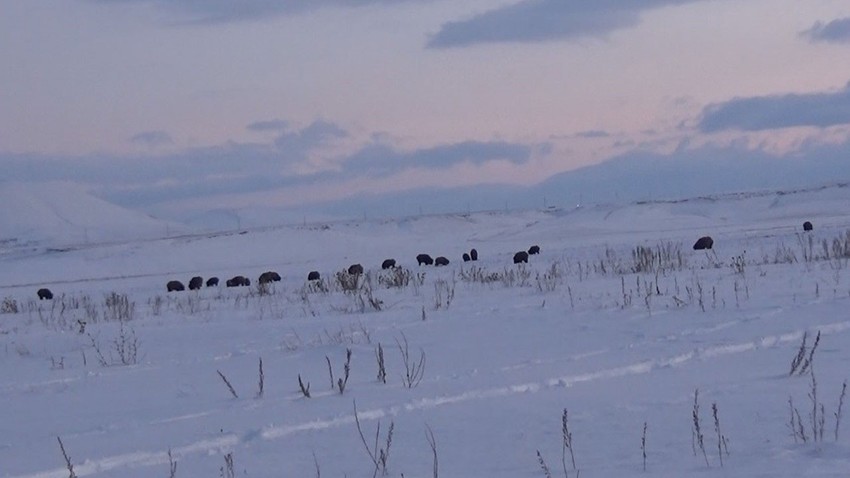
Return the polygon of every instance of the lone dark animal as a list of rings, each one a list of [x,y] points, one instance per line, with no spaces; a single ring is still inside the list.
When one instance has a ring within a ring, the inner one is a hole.
[[[541,253],[540,252],[540,248],[538,245],[534,245],[529,248],[528,253],[529,255],[533,255]]]
[[[467,253],[463,253],[462,258],[464,262],[469,262],[471,259],[470,255]]]
[[[807,221],[806,220],[803,224],[803,230],[806,231],[811,231],[813,230],[813,226],[811,222]]]
[[[180,281],[172,280],[167,283],[167,290],[168,292],[177,291],[183,291],[185,290],[184,286]]]
[[[431,265],[435,262],[434,261],[429,254],[420,254],[416,256],[417,261],[420,266],[423,264],[427,265]]]
[[[513,259],[513,263],[515,264],[524,263],[528,263],[528,259],[529,255],[526,251],[519,251],[514,255]]]
[[[387,259],[383,261],[381,266],[384,270],[388,269],[393,268],[396,266],[396,261],[393,259]]]
[[[356,275],[363,274],[364,270],[362,265],[360,264],[352,264],[348,269],[348,273],[352,275]]]
[[[320,273],[317,271],[312,271],[308,273],[308,281],[313,281],[320,280]]]
[[[258,280],[260,284],[264,284],[272,282],[276,282],[282,280],[279,274],[273,271],[267,271],[260,275]]]
[[[219,279],[216,277],[210,277],[206,282],[206,287],[211,287],[220,285],[219,284]]]
[[[42,288],[37,291],[37,294],[39,298],[39,300],[43,300],[47,299],[48,300],[53,299],[53,295],[52,293],[49,289],[45,288]]]
[[[435,266],[444,266],[448,265],[450,261],[445,257],[441,256],[438,256],[434,261]]]
[[[693,250],[699,250],[712,249],[714,241],[710,236],[703,236],[698,239],[693,246]]]
[[[196,290],[200,289],[203,285],[203,281],[202,277],[198,276],[197,276],[190,278],[189,284],[188,286],[190,290]]]
[[[477,261],[478,259],[478,253],[476,249],[474,247],[470,252],[470,257],[472,261]]]

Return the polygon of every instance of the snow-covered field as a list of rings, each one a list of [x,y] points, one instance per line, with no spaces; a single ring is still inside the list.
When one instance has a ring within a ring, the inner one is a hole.
[[[843,383],[850,375],[850,234],[850,189],[837,187],[809,191],[744,195],[616,206],[296,225],[216,234],[130,240],[17,240],[4,236],[0,251],[0,403],[0,477],[66,477],[70,474],[58,442],[60,437],[76,476],[165,477],[359,477],[364,476],[535,477],[556,476],[847,476],[850,471],[850,418],[839,419]],[[223,286],[166,294],[167,280],[220,277]],[[354,290],[344,291],[335,274],[355,262],[367,268]],[[512,265],[513,254],[536,243],[542,250],[525,265]],[[417,266],[418,253],[449,257],[448,267]],[[260,272],[276,270],[283,278],[264,291],[255,285]],[[806,371],[788,375],[806,334]],[[715,239],[714,251],[692,251],[693,241],[708,233]],[[252,287],[226,288],[223,281],[239,273],[252,279]],[[387,382],[379,381],[378,348],[383,350]],[[322,287],[306,283],[311,269],[323,274]],[[401,269],[382,272],[380,263],[394,257]],[[463,263],[460,256],[475,247],[480,261]],[[51,288],[54,300],[37,301],[39,287]],[[340,393],[347,351],[351,350],[350,373]],[[695,436],[695,399],[704,453]],[[812,233],[801,232],[805,219],[815,223]],[[299,389],[299,376],[309,391],[309,398]]]

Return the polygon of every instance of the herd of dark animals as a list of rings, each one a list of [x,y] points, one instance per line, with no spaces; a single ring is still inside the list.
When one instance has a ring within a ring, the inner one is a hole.
[[[450,262],[446,257],[440,256],[434,259],[429,254],[420,254],[415,257],[419,265],[447,266]],[[216,277],[209,278],[205,283],[200,275],[191,278],[188,284],[189,290],[199,290],[205,285],[209,287],[217,287],[220,280]],[[535,255],[540,253],[539,245],[533,245],[526,251],[519,251],[513,255],[513,264],[528,263],[529,255]],[[711,250],[715,241],[709,236],[702,236],[694,243],[693,250]],[[251,285],[251,280],[243,276],[238,275],[226,281],[226,287],[242,287]],[[266,284],[281,281],[281,276],[273,271],[268,271],[261,274],[258,279],[259,284]],[[177,280],[171,280],[166,283],[167,292],[185,291],[183,283]],[[468,253],[463,253],[462,258],[464,262],[478,261],[478,252],[474,248]],[[53,298],[53,294],[48,288],[42,288],[37,291],[39,300],[49,300]],[[347,270],[348,274],[359,275],[365,273],[362,264],[352,264]],[[384,270],[396,268],[396,259],[385,259],[380,266]],[[307,281],[318,281],[321,277],[319,271],[311,271],[308,275]],[[807,232],[814,230],[811,221],[804,221],[803,230]]]

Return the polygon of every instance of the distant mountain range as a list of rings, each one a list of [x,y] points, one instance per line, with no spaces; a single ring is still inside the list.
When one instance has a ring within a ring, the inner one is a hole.
[[[390,194],[372,195],[365,194],[348,199],[313,206],[312,211],[351,217],[376,216],[402,216],[419,214],[556,207],[573,207],[580,204],[625,203],[662,199],[666,200],[744,191],[795,189],[850,181],[850,154],[841,147],[823,147],[815,160],[793,156],[777,157],[758,151],[704,148],[687,154],[664,155],[653,153],[631,153],[598,164],[558,174],[537,185],[525,187],[511,185],[491,184],[457,188],[426,188]]]
[[[168,216],[158,219],[145,212],[118,206],[91,194],[83,186],[59,182],[35,184],[0,183],[0,246],[37,242],[43,244],[74,244],[154,238],[197,232],[230,231],[269,226],[350,219],[376,219],[484,211],[574,209],[578,206],[610,205],[615,207],[649,201],[662,202],[740,192],[815,191],[824,186],[844,191],[850,180],[850,146],[819,146],[804,156],[791,155],[779,157],[758,151],[704,148],[682,154],[631,153],[594,165],[556,175],[541,183],[530,187],[496,184],[451,188],[424,188],[388,194],[363,194],[342,200],[315,203],[308,207],[278,208],[264,205],[222,210],[211,205],[209,210],[179,213],[166,206],[158,209]],[[786,209],[793,204],[786,198],[781,202]],[[840,207],[841,201],[829,203],[831,207]],[[818,214],[809,207],[805,214]]]

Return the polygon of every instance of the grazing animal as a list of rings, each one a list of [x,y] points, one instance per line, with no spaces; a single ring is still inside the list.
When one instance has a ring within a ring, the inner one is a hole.
[[[313,281],[320,280],[320,273],[317,271],[312,271],[308,273],[308,281]]]
[[[258,280],[260,284],[266,284],[272,282],[276,282],[282,280],[279,274],[273,271],[267,271],[260,275]]]
[[[43,300],[47,299],[48,300],[53,299],[53,295],[52,293],[49,289],[45,288],[42,288],[37,291],[37,294],[39,298],[39,300]]]
[[[185,289],[184,285],[179,281],[175,280],[174,280],[167,282],[167,290],[168,292],[177,291],[184,291]]]
[[[698,239],[693,246],[693,250],[701,250],[712,249],[714,241],[710,236],[703,236]]]
[[[533,255],[541,253],[540,252],[540,248],[538,245],[534,245],[529,248],[528,253],[529,255]]]
[[[806,231],[811,231],[813,230],[813,226],[811,222],[807,221],[806,220],[803,224],[803,230]]]
[[[435,266],[444,266],[448,265],[450,261],[445,257],[441,256],[438,256],[434,261]]]
[[[356,275],[363,274],[364,270],[362,265],[358,263],[359,264],[352,264],[348,269],[348,273],[352,275]]]
[[[476,249],[474,247],[470,252],[470,257],[472,261],[477,261],[478,259],[478,253]]]
[[[515,264],[524,263],[528,263],[528,259],[529,255],[528,252],[524,251],[519,251],[514,255],[513,259],[513,263]]]
[[[464,262],[469,262],[471,259],[470,255],[467,253],[463,253],[462,258]]]
[[[427,265],[431,265],[435,262],[434,261],[429,254],[420,254],[416,256],[417,261],[420,266],[423,264]]]
[[[190,279],[188,286],[190,290],[196,290],[200,289],[203,285],[203,281],[202,277],[198,276],[195,276]]]
[[[238,275],[226,281],[226,286],[231,287],[250,286],[250,280],[244,276]]]
[[[384,270],[388,269],[393,268],[396,266],[396,261],[393,259],[387,259],[383,261],[381,266]]]
[[[210,287],[217,286],[219,285],[219,281],[218,277],[210,277],[206,282],[206,287]]]

